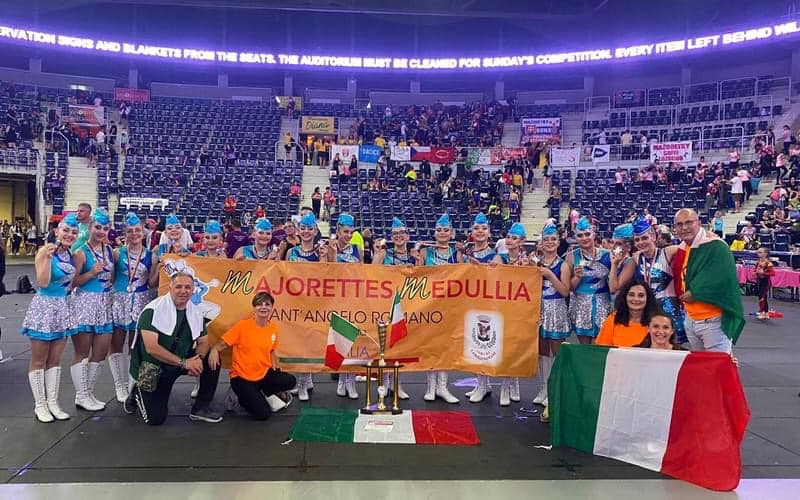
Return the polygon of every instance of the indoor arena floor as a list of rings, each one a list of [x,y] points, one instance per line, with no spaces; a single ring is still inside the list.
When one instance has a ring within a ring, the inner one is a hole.
[[[480,404],[460,403],[457,408],[471,412],[481,443],[478,447],[299,443],[283,444],[301,407],[298,401],[266,422],[255,422],[242,415],[225,414],[224,423],[210,424],[188,421],[192,378],[179,378],[170,401],[170,416],[164,426],[153,428],[126,414],[114,400],[110,374],[106,368],[98,383],[97,396],[109,402],[106,410],[93,414],[75,409],[71,402],[73,390],[67,369],[62,376],[61,404],[74,416],[69,420],[45,425],[35,421],[26,373],[30,353],[28,341],[17,333],[31,295],[8,295],[0,298],[1,348],[6,358],[0,365],[0,499],[47,498],[192,498],[378,498],[641,498],[702,498],[712,492],[631,465],[570,450],[539,448],[550,443],[548,426],[523,409],[539,408],[529,403],[538,388],[537,382],[526,381],[522,387],[523,403],[500,409],[495,395]],[[749,316],[736,352],[752,416],[742,448],[743,480],[736,493],[715,496],[764,499],[797,498],[800,476],[800,305],[774,301],[774,307],[785,313],[785,318],[762,323]],[[328,376],[315,376],[314,406],[353,408],[356,403],[335,396],[335,387]],[[403,384],[412,397],[405,408],[452,409],[445,403],[425,403],[421,398],[425,385],[424,375],[404,375]],[[468,374],[451,374],[450,381],[460,398],[467,389]],[[34,274],[31,265],[10,266],[5,282],[12,285],[20,273]],[[230,384],[223,374],[215,400],[219,407]],[[755,311],[756,299],[746,297],[745,312]],[[69,345],[63,359],[66,368],[72,352]]]

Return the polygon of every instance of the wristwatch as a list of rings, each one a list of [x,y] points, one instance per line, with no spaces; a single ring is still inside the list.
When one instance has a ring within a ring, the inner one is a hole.
[[[187,369],[186,368],[186,362],[185,358],[180,358],[179,365],[179,367],[183,370]]]

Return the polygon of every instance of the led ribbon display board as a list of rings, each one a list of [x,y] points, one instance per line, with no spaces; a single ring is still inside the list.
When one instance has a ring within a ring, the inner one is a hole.
[[[320,54],[264,52],[260,49],[248,51],[233,51],[204,48],[169,47],[135,42],[89,38],[85,35],[75,36],[0,25],[0,40],[36,47],[48,46],[100,54],[118,54],[135,58],[272,67],[290,67],[307,68],[330,67],[393,70],[399,71],[438,70],[463,70],[513,68],[529,68],[539,66],[554,66],[618,60],[645,60],[660,56],[702,52],[715,48],[744,45],[788,38],[800,32],[798,20],[784,23],[682,39],[649,42],[630,46],[597,48],[568,52],[506,55],[500,56],[431,58],[342,56]]]

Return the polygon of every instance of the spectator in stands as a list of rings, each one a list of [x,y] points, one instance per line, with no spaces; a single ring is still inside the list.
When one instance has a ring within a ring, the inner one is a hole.
[[[126,155],[128,154],[129,149],[129,145],[128,134],[127,130],[123,130],[120,134],[120,150],[121,154]]]
[[[293,96],[289,96],[287,102],[287,116],[289,119],[293,119],[296,107],[296,103]]]
[[[732,146],[728,153],[728,167],[736,171],[739,167],[740,155],[738,150]]]
[[[210,156],[208,143],[202,143],[198,157],[199,156],[200,165],[205,167],[208,163]]]
[[[289,190],[289,196],[295,198],[299,198],[301,194],[301,188],[300,184],[296,181],[292,181],[292,183]]]
[[[321,211],[322,199],[323,197],[319,186],[316,186],[312,194],[312,211],[317,219],[321,219]]]
[[[126,128],[128,128],[129,121],[129,117],[131,112],[131,105],[127,102],[124,101],[119,104],[120,124]]]
[[[623,155],[628,155],[632,154],[632,147],[633,137],[630,131],[626,129],[623,133],[620,138],[620,143],[622,147],[622,151],[621,151]]]
[[[236,148],[231,144],[227,143],[224,148],[223,154],[224,154],[226,170],[229,168],[233,168],[235,165],[237,154]]]
[[[242,231],[241,223],[238,219],[234,219],[232,223],[232,231],[228,232],[225,237],[225,248],[228,258],[232,258],[236,253],[238,249],[245,246],[249,243],[249,236]]]
[[[261,204],[259,204],[256,209],[254,215],[256,219],[265,218],[266,214],[265,210]]]
[[[789,125],[784,125],[782,135],[783,149],[783,153],[788,155],[791,144],[795,142],[795,140],[791,133]]]
[[[105,126],[102,126],[98,131],[95,136],[95,140],[97,145],[97,149],[99,153],[104,153],[105,151],[106,135],[105,130]]]
[[[351,155],[351,159],[348,170],[350,171],[347,173],[351,176],[357,176],[358,172],[358,160],[356,155],[354,154],[355,155]]]
[[[112,149],[115,145],[118,132],[118,128],[115,122],[112,120],[109,127],[107,137],[107,143]]]
[[[717,351],[730,353],[732,349],[732,342],[738,338],[744,324],[741,297],[734,260],[726,244],[715,235],[706,232],[701,226],[697,213],[690,209],[681,209],[675,215],[674,224],[677,234],[682,242],[672,264],[675,279],[676,291],[686,310],[685,328],[692,351]]]
[[[618,167],[615,173],[615,193],[620,194],[624,192],[625,174],[622,167]]]
[[[323,195],[323,200],[324,210],[322,220],[327,220],[330,218],[330,214],[333,212],[336,202],[336,198],[331,189],[330,186],[326,186],[325,191]]]
[[[594,343],[600,345],[620,347],[628,347],[635,346],[642,342],[647,334],[647,326],[651,318],[655,313],[660,311],[656,298],[649,286],[639,281],[631,280],[617,293],[615,301],[615,311],[606,318]]]
[[[723,226],[724,224],[721,210],[720,212],[718,209],[714,214],[714,217],[710,220],[709,225],[709,229],[716,234],[721,238],[724,236],[723,231]]]
[[[230,221],[234,216],[236,212],[238,201],[236,197],[230,192],[226,197],[224,201],[224,205],[223,209],[227,220]]]
[[[648,137],[645,131],[641,131],[639,139],[640,148],[639,150],[641,158],[645,158],[649,156]]]
[[[731,193],[733,197],[734,205],[734,210],[730,213],[739,213],[740,211],[741,204],[743,200],[744,190],[742,177],[734,173],[734,175],[729,182],[731,186]]]

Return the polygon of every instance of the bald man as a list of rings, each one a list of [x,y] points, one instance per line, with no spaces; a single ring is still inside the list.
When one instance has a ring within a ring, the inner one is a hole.
[[[674,216],[674,231],[682,241],[672,263],[676,292],[685,307],[686,313],[684,324],[691,351],[713,351],[730,353],[744,326],[744,317],[734,258],[724,241],[714,234],[703,229],[697,213],[691,209],[681,209]]]

